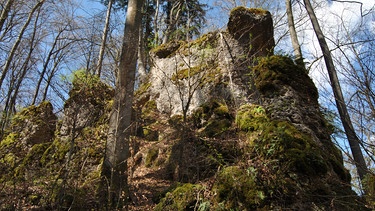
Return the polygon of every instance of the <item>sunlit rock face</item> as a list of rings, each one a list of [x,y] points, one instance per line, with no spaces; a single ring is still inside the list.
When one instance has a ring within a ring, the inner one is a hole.
[[[232,10],[228,26],[228,30],[209,33],[192,42],[176,41],[160,46],[152,51],[153,65],[150,74],[151,92],[151,99],[156,101],[159,111],[172,115],[186,113],[188,114],[202,104],[209,101],[213,98],[217,98],[224,99],[227,103],[237,105],[257,100],[258,94],[254,87],[249,68],[255,63],[257,57],[273,55],[274,44],[272,18],[268,11],[257,9],[248,9],[241,7]]]
[[[243,210],[261,208],[268,210],[286,208],[296,210],[310,210],[310,208],[348,210],[345,204],[335,203],[331,206],[323,203],[333,200],[332,195],[349,195],[354,193],[350,188],[350,175],[344,166],[341,153],[332,142],[330,138],[332,127],[328,124],[319,108],[318,99],[318,92],[313,82],[304,69],[293,62],[292,58],[273,54],[274,45],[272,17],[268,11],[239,7],[232,10],[226,31],[211,32],[191,42],[180,41],[161,46],[152,51],[153,66],[150,72],[147,88],[147,101],[152,104],[157,111],[171,118],[172,127],[179,124],[179,114],[183,114],[191,132],[188,138],[184,133],[180,145],[173,145],[169,161],[173,180],[196,183],[182,178],[199,178],[194,172],[186,172],[191,164],[199,162],[190,157],[193,152],[189,147],[198,146],[202,139],[214,145],[221,158],[231,160],[234,153],[239,162],[235,161],[217,172],[212,190],[216,197],[207,199],[213,207],[222,204],[228,210],[236,208]],[[193,192],[201,187],[195,186],[191,187],[185,186],[186,190],[176,189],[176,198],[178,191]],[[162,127],[160,122],[155,121],[145,126],[149,128]],[[162,135],[157,141],[168,142],[168,135]],[[166,197],[165,202],[177,200],[173,194]],[[164,209],[168,209],[169,204],[161,202],[158,206]],[[214,174],[205,168],[207,172],[206,179]],[[155,155],[155,160],[163,160],[160,155]],[[316,195],[324,195],[321,199]],[[163,134],[167,129],[158,133]]]

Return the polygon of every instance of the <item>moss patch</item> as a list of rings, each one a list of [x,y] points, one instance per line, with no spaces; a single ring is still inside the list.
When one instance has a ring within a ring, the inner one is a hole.
[[[271,97],[278,94],[282,94],[281,86],[286,85],[290,86],[300,94],[301,98],[308,102],[317,102],[318,96],[318,92],[313,82],[310,77],[306,74],[304,69],[295,64],[291,58],[283,56],[276,55],[269,57],[260,59],[258,65],[253,68],[253,72],[255,73],[255,84],[257,89],[264,95],[268,97]]]
[[[231,10],[230,15],[231,16],[243,14],[250,14],[263,15],[267,13],[268,11],[265,10],[260,8],[248,8],[241,6],[240,7],[236,7]]]
[[[369,206],[374,210],[375,208],[375,175],[371,173],[368,173],[364,181],[363,186],[365,190],[367,195],[366,196],[366,200]]]
[[[106,106],[108,100],[112,99],[114,95],[114,89],[100,80],[100,78],[96,75],[89,74],[84,70],[77,70],[73,75],[73,87],[69,93],[70,98],[65,102],[64,108],[69,107],[71,103],[80,103],[85,104],[89,103],[95,106],[102,107],[102,108]]]
[[[195,208],[198,208],[200,203],[202,202],[203,196],[204,187],[200,185],[195,185],[188,183],[189,184],[184,184],[180,186],[179,186],[172,191],[167,193],[166,195],[155,208],[154,210],[156,211],[173,210],[179,211],[190,210],[195,210]]]
[[[211,33],[204,34],[195,40],[184,45],[180,47],[180,51],[184,52],[185,51],[190,48],[195,48],[199,50],[207,49],[205,50],[207,50],[216,48],[218,45],[218,41],[217,32],[209,32]],[[183,53],[184,55],[188,55],[187,53]]]
[[[202,136],[213,137],[219,135],[224,132],[230,128],[232,124],[233,118],[226,103],[219,100],[213,100],[202,105],[197,109],[193,112],[192,117],[194,123],[199,129],[199,135]]]
[[[23,109],[22,111],[17,113],[13,118],[11,122],[11,126],[13,131],[19,134],[19,138],[24,142],[30,144],[36,144],[48,142],[52,141],[53,139],[57,118],[53,112],[53,108],[51,102],[45,101],[37,106],[33,105]]]
[[[157,159],[159,153],[159,149],[155,147],[151,148],[150,148],[147,153],[145,160],[145,166],[147,167],[151,167],[156,159]]]
[[[207,67],[205,66],[197,66],[193,67],[180,70],[178,72],[173,74],[171,78],[172,81],[176,81],[180,80],[187,79],[196,75],[204,71]]]
[[[166,58],[174,56],[176,52],[180,47],[182,45],[186,43],[182,41],[172,41],[166,44],[163,44],[151,50],[150,52],[156,55],[157,57],[162,58]]]
[[[216,207],[221,207],[225,210],[239,209],[240,210],[254,209],[257,207],[262,207],[261,203],[262,204],[265,198],[265,194],[262,189],[262,188],[257,185],[256,180],[256,171],[247,171],[237,166],[230,166],[222,170],[218,175],[217,180],[215,184],[213,189],[217,194],[217,202]]]
[[[266,159],[278,159],[283,162],[286,162],[290,167],[295,168],[298,172],[310,175],[319,174],[325,174],[327,171],[327,161],[325,160],[317,146],[308,135],[301,132],[291,124],[285,121],[270,120],[267,116],[266,112],[262,107],[255,105],[244,105],[237,111],[236,120],[237,124],[240,129],[248,132],[249,144],[256,156],[261,156]]]
[[[253,131],[258,129],[258,128],[261,124],[259,123],[263,122],[268,121],[268,118],[263,107],[258,105],[253,105],[247,104],[240,107],[237,112],[235,121],[239,129],[246,131]]]

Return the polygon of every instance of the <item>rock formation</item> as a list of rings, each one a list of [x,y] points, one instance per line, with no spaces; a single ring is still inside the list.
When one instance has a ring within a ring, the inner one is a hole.
[[[331,128],[319,109],[317,89],[309,76],[288,57],[273,55],[274,42],[271,16],[266,10],[239,8],[232,10],[227,32],[212,32],[192,42],[174,42],[154,49],[154,65],[150,73],[150,81],[147,100],[156,102],[154,110],[167,116],[174,120],[170,125],[184,128],[170,152],[159,144],[165,143],[170,135],[159,136],[158,153],[145,154],[146,160],[151,159],[159,168],[165,166],[170,179],[184,183],[168,193],[159,203],[155,210],[183,210],[196,206],[213,209],[266,210],[290,209],[295,210],[349,210],[361,207],[350,187],[350,175],[344,167],[341,153],[330,140]],[[347,204],[337,199],[348,195],[353,196],[353,201]],[[164,127],[161,122],[149,122],[153,128]],[[169,154],[169,159],[165,162],[162,153]]]
[[[211,32],[191,42],[176,41],[160,46],[152,51],[153,65],[147,81],[138,88],[134,108],[134,133],[131,144],[128,172],[132,203],[128,206],[129,210],[366,210],[363,200],[351,189],[349,172],[344,168],[342,154],[331,141],[331,127],[319,109],[317,89],[305,71],[288,57],[273,55],[274,42],[271,16],[266,10],[241,8],[232,11],[227,31]],[[0,201],[0,209],[106,209],[105,205],[98,203],[102,189],[100,175],[104,153],[108,119],[113,91],[94,76],[81,75],[73,83],[70,99],[66,103],[62,120],[57,124],[54,133],[49,130],[42,134],[53,134],[45,139],[24,139],[34,137],[29,121],[15,119],[13,123],[16,130],[9,132],[0,145],[0,166],[2,187]],[[28,112],[32,117],[20,118],[55,122],[51,109],[50,104],[43,104],[39,107],[32,107],[37,113]],[[19,126],[15,126],[20,122],[28,125],[24,130]]]

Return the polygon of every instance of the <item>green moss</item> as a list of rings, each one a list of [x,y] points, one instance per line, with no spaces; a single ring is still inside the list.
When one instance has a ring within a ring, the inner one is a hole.
[[[41,144],[37,144],[33,145],[31,149],[28,152],[26,156],[22,158],[22,162],[19,164],[15,170],[15,174],[21,177],[23,176],[23,175],[29,168],[37,166],[41,166],[41,158],[46,150],[51,144],[52,143],[43,143]]]
[[[146,140],[151,141],[157,141],[159,136],[159,132],[157,128],[158,122],[157,123],[158,116],[158,112],[157,108],[156,101],[152,100],[148,100],[142,107],[141,112],[141,117],[144,123],[144,125],[139,132],[138,130],[140,136],[144,137]]]
[[[264,108],[258,105],[245,104],[240,107],[237,112],[235,121],[239,129],[240,129],[244,131],[252,131],[257,130],[259,126],[261,126],[263,122],[269,121]]]
[[[266,198],[263,189],[257,185],[256,176],[256,170],[251,171],[247,171],[237,166],[231,166],[223,169],[218,175],[217,180],[214,185],[213,190],[217,193],[216,202],[216,207],[222,206],[225,210],[229,210],[236,209],[241,210],[254,209],[257,207],[262,207],[262,204]]]
[[[0,161],[0,162],[5,163],[12,167],[14,167],[16,159],[16,156],[12,153],[7,153]]]
[[[0,143],[0,149],[2,149],[8,147],[9,147],[15,144],[16,140],[17,140],[18,134],[14,133],[11,133],[7,135]]]
[[[276,94],[280,94],[281,86],[286,85],[290,86],[299,93],[302,98],[303,99],[309,102],[317,102],[318,96],[318,92],[313,82],[310,77],[306,74],[304,69],[297,65],[295,65],[292,59],[288,57],[277,55],[260,59],[258,65],[252,68],[255,76],[254,78],[256,87],[263,95],[271,97]]]
[[[195,210],[193,209],[202,202],[204,187],[200,185],[195,185],[188,183],[180,186],[179,186],[172,191],[167,193],[165,197],[161,199],[160,203],[156,206],[154,210],[156,211],[173,210],[178,211],[191,210]]]
[[[40,199],[43,197],[41,195],[37,195],[31,194],[33,195],[28,196],[28,201],[30,201],[32,205],[38,205],[40,203]]]
[[[197,66],[180,70],[173,74],[171,78],[172,81],[176,81],[181,80],[188,79],[206,70],[207,68],[207,66],[203,66],[205,65],[201,66]]]
[[[20,141],[18,141],[18,134],[14,133],[9,133],[0,143],[0,164],[4,164],[4,168],[10,168],[12,169],[21,158],[18,157],[22,150]],[[5,170],[9,172],[10,169]]]
[[[233,119],[231,114],[227,105],[224,101],[218,100],[212,100],[203,104],[198,108],[194,111],[190,118],[191,118],[194,123],[196,127],[200,128],[198,132],[200,136],[211,137],[217,136],[226,131],[231,127]]]
[[[291,169],[296,169],[300,173],[310,175],[316,175],[325,174],[327,171],[327,161],[323,157],[319,148],[317,147],[309,136],[298,131],[294,126],[287,122],[283,121],[271,121],[269,122],[264,122],[256,127],[261,128],[261,132],[257,139],[253,141],[254,150],[256,154],[268,159],[280,159],[280,161],[287,163]],[[262,121],[258,121],[259,124]]]
[[[151,127],[147,126],[143,127],[143,132],[142,130],[144,138],[148,141],[158,141],[159,136],[159,132]]]
[[[222,100],[218,100],[212,99],[212,100],[203,104],[194,111],[192,115],[193,120],[197,123],[201,121],[202,120],[206,120],[210,119],[213,115],[221,119],[225,118],[226,119],[232,119],[232,117],[230,113],[228,105],[223,101]]]
[[[154,54],[160,58],[166,58],[171,57],[175,55],[177,50],[181,47],[180,46],[184,45],[186,43],[183,41],[171,41],[171,42],[164,44],[161,45],[154,48],[149,52],[153,54]]]
[[[222,133],[229,129],[232,124],[231,120],[227,119],[215,119],[207,122],[206,126],[202,129],[204,130],[199,131],[199,135],[201,136],[208,137],[214,137],[221,134]]]
[[[214,108],[213,113],[214,113],[219,116],[227,116],[229,113],[229,109],[227,105],[222,103],[219,103],[218,107]]]
[[[363,186],[366,192],[366,198],[367,204],[368,204],[370,208],[375,209],[375,175],[371,173],[368,173],[365,178],[363,182]]]
[[[72,102],[79,102],[83,104],[89,103],[96,106],[104,108],[106,105],[108,100],[112,99],[114,95],[114,89],[105,83],[101,81],[97,75],[93,75],[88,73],[84,70],[79,70],[73,73],[73,78],[72,82],[73,86],[69,93],[70,98],[66,101],[64,106],[65,108],[69,107]]]
[[[217,32],[209,32],[211,33],[204,34],[195,40],[191,42],[184,44],[186,45],[181,46],[179,50],[183,51],[184,48],[186,52],[186,49],[192,48],[196,48],[200,50],[205,49],[205,50],[209,50],[217,47],[218,43],[218,41]],[[187,53],[183,54],[184,55],[188,55]]]
[[[247,14],[251,13],[249,14],[263,15],[267,13],[268,11],[265,10],[260,8],[248,8],[241,6],[237,7],[236,7],[231,10],[230,15],[231,16],[243,14]]]
[[[149,82],[141,84],[137,90],[136,90],[134,95],[137,97],[138,97],[144,94],[148,91],[151,86],[151,84],[152,83]]]
[[[41,158],[41,161],[43,165],[49,165],[63,161],[70,148],[70,144],[66,142],[62,142],[61,140],[57,139],[55,139],[51,145],[45,150]]]
[[[159,149],[155,147],[151,148],[150,148],[147,153],[145,159],[145,165],[146,167],[150,167],[152,166],[154,162],[157,158],[159,154]]]
[[[45,122],[44,116],[41,116],[44,112],[48,110],[52,111],[52,104],[48,101],[42,101],[38,106],[32,105],[28,107],[23,109],[15,115],[12,119],[11,126],[13,129],[13,131],[18,131],[22,130],[25,125],[26,121],[30,121],[35,124],[48,126],[49,122]]]
[[[310,136],[301,132],[293,125],[285,121],[270,120],[262,107],[255,105],[243,105],[238,111],[236,117],[236,123],[241,130],[248,132],[249,142],[251,150],[256,156],[260,156],[266,159],[278,159],[281,161],[286,163],[290,168],[295,169],[299,172],[308,175],[321,174],[325,174],[328,170],[327,162],[319,149],[313,141]]]
[[[147,120],[154,120],[151,122],[153,122],[157,119],[155,118],[158,110],[157,109],[157,105],[155,100],[148,100],[143,106],[141,112],[141,118]]]

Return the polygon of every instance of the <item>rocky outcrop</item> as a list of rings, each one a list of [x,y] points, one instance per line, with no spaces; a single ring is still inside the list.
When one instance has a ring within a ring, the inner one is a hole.
[[[73,87],[70,93],[70,98],[66,101],[63,118],[56,124],[57,119],[53,112],[52,105],[48,102],[44,102],[37,106],[31,106],[18,113],[12,120],[12,131],[0,143],[0,181],[3,186],[0,192],[0,210],[28,210],[32,209],[43,210],[58,210],[75,209],[79,210],[97,207],[99,203],[97,193],[100,182],[101,164],[105,151],[105,145],[108,127],[107,122],[113,96],[113,89],[99,80],[99,78],[79,71],[73,81]]]
[[[101,118],[104,114],[106,107],[107,101],[114,97],[114,90],[107,85],[101,82],[99,78],[82,72],[77,72],[73,81],[73,88],[70,92],[70,98],[65,102],[64,109],[64,113],[61,128],[59,133],[59,137],[63,140],[67,139],[71,139],[84,128],[91,126]]]
[[[320,111],[318,101],[318,91],[304,69],[294,63],[292,59],[284,56],[273,55],[272,23],[268,12],[257,9],[246,9],[241,7],[233,10],[227,31],[209,33],[191,42],[176,41],[153,50],[153,65],[147,83],[141,84],[135,95],[133,135],[130,139],[131,156],[128,160],[130,199],[129,210],[366,210],[364,202],[350,187],[351,176],[344,166],[341,151],[330,141],[331,128]],[[113,90],[95,77],[79,71],[73,82],[73,87],[64,106],[64,114],[55,131],[49,130],[45,123],[50,121],[53,128],[55,120],[50,103],[30,107],[16,116],[11,124],[15,127],[0,143],[0,181],[4,187],[0,190],[0,209],[78,210],[87,209],[107,209],[106,204],[100,204],[101,191],[107,191],[100,175],[108,129],[108,118],[112,102]],[[46,139],[36,139],[35,136],[46,136]]]
[[[154,50],[154,66],[151,70],[147,94],[147,99],[152,102],[159,116],[172,117],[167,124],[160,121],[151,123],[153,128],[163,128],[155,146],[158,150],[142,152],[149,167],[155,166],[166,171],[164,179],[185,183],[170,191],[160,201],[155,210],[187,209],[196,206],[227,210],[233,209],[246,210],[281,210],[285,209],[298,210],[342,210],[363,209],[356,194],[350,188],[350,174],[344,167],[341,153],[330,139],[331,127],[324,118],[319,108],[317,89],[305,70],[294,63],[292,59],[284,56],[273,55],[274,42],[273,37],[272,20],[269,12],[258,9],[248,9],[241,7],[233,10],[228,24],[228,31],[210,33],[188,43],[181,42],[163,46]],[[351,196],[351,203],[345,203],[335,200],[345,196]],[[173,148],[163,147],[162,143],[168,145],[173,140]],[[176,130],[165,130],[171,127]]]
[[[149,80],[151,84],[150,90],[151,100],[155,100],[158,108],[162,112],[170,115],[190,113],[200,105],[211,100],[217,96],[223,97],[229,104],[237,105],[257,99],[257,93],[249,75],[249,67],[256,62],[255,58],[262,56],[268,56],[273,54],[274,43],[272,19],[269,12],[261,9],[248,9],[241,7],[233,10],[228,23],[228,32],[213,32],[205,35],[190,43],[174,41],[165,45],[160,46],[152,51],[153,59],[153,66],[150,72],[150,76]]]
[[[52,141],[53,139],[56,126],[57,116],[53,112],[53,108],[51,102],[43,102],[37,106],[31,106],[17,114],[13,121],[14,126],[13,131],[17,131],[19,133],[19,137],[22,142],[31,145],[44,143]]]
[[[273,24],[271,15],[268,11],[261,9],[257,8],[253,8],[237,7],[231,11],[229,21],[227,25],[229,33],[244,46],[249,49],[248,56],[249,57],[269,56],[273,54],[273,49],[275,45],[273,34]]]

